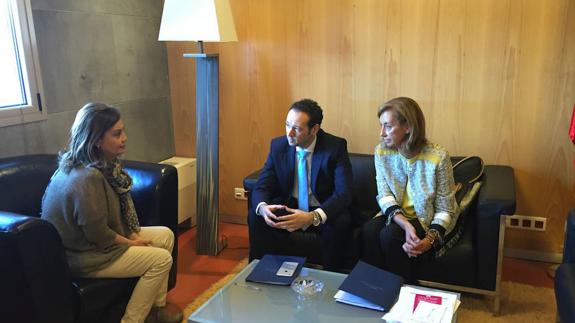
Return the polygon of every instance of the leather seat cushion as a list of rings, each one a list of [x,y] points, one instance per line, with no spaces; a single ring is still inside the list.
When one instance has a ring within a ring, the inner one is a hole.
[[[119,302],[123,299],[129,299],[133,289],[138,281],[139,277],[134,278],[99,278],[95,279],[87,278],[76,278],[73,283],[76,288],[76,291],[79,298],[79,304],[81,304],[85,307],[80,308],[80,313],[90,313],[99,311],[115,305],[115,303]],[[116,295],[116,297],[109,297],[112,295]]]

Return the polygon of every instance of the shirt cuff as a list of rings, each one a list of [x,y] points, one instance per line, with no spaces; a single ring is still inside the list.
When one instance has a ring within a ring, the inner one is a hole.
[[[320,215],[321,219],[321,224],[324,224],[327,220],[327,215],[324,210],[320,209],[322,208],[317,208],[313,211],[317,211]]]
[[[260,211],[260,207],[268,204],[265,202],[260,202],[257,206],[255,211],[257,215],[263,216],[262,215],[259,211]]]

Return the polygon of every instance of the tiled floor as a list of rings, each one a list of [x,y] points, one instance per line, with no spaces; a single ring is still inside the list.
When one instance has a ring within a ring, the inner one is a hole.
[[[228,246],[217,256],[197,256],[195,250],[196,229],[194,228],[183,231],[179,234],[178,241],[179,252],[178,261],[178,271],[177,286],[168,295],[168,300],[182,309],[204,291],[234,268],[240,260],[248,256],[248,240],[247,225],[220,223],[220,234],[228,237]],[[548,276],[547,271],[549,264],[522,260],[513,258],[504,258],[503,267],[503,280],[517,282],[537,286],[553,288],[553,280]]]

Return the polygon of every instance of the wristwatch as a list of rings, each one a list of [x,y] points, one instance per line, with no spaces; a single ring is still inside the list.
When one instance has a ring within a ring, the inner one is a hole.
[[[321,223],[321,217],[318,211],[312,211],[313,218],[312,223],[312,225],[316,227],[320,225]]]

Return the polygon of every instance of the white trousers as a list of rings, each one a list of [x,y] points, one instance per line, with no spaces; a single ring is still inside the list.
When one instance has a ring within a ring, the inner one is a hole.
[[[132,246],[117,259],[107,267],[98,271],[88,274],[87,277],[100,278],[124,278],[141,276],[133,291],[123,317],[120,323],[139,323],[144,322],[152,306],[160,307],[165,306],[166,302],[167,288],[169,272],[173,261],[171,254],[174,243],[174,234],[168,227],[156,226],[154,227],[142,227],[139,234],[141,238],[151,240],[152,246]]]

